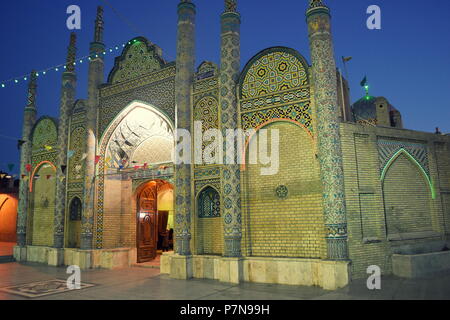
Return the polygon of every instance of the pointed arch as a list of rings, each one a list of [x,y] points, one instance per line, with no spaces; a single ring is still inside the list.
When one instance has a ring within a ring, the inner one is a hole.
[[[428,183],[432,197],[432,199],[435,199],[436,195],[433,183],[431,179],[422,166],[408,151],[403,148],[400,148],[390,159],[382,170],[380,180],[383,183],[386,176],[386,174],[391,166],[400,155],[405,155],[407,159],[411,161],[419,170],[419,171]]]
[[[33,192],[33,184],[34,178],[38,170],[40,170],[41,166],[42,166],[45,164],[49,165],[53,168],[55,173],[56,173],[57,169],[55,165],[52,162],[48,161],[43,161],[36,165],[36,166],[33,171],[30,178],[29,185],[29,191],[32,192]]]
[[[115,59],[114,66],[108,77],[108,83],[111,84],[124,82],[161,69],[166,63],[162,57],[162,53],[161,49],[144,37],[140,36],[129,41],[123,48],[121,55]],[[139,64],[139,68],[135,66]]]
[[[198,193],[196,197],[196,200],[198,212],[198,216],[199,218],[206,217],[216,218],[221,216],[221,207],[220,209],[221,201],[220,193],[217,189],[217,188],[212,185],[207,184]],[[215,216],[213,212],[209,215],[205,215],[203,212],[203,197],[207,196],[208,192],[212,193],[214,198],[214,199],[211,200],[217,199],[218,203],[213,204],[217,207],[213,210],[219,212]]]
[[[317,153],[316,146],[316,138],[306,126],[300,122],[296,121],[292,119],[282,118],[275,118],[267,121],[262,124],[253,130],[256,130],[248,137],[246,137],[244,148],[242,150],[242,158],[241,171],[245,171],[246,169],[246,163],[247,151],[249,147],[249,145],[253,137],[257,135],[260,130],[269,125],[278,122],[284,122],[291,123],[305,130],[309,137],[311,141],[312,148],[313,148],[315,153]]]
[[[169,116],[162,111],[152,105],[138,100],[134,100],[134,101],[127,105],[110,123],[105,130],[102,135],[99,141],[100,141],[99,150],[102,157],[100,160],[99,167],[103,167],[105,163],[104,157],[106,156],[108,146],[113,135],[126,118],[131,114],[137,110],[140,109],[149,111],[149,114],[152,113],[161,120],[161,126],[165,126],[173,139],[174,128],[174,124],[171,120]],[[138,148],[143,142],[150,137],[146,137],[146,138],[139,142],[139,143],[134,150],[138,149]]]

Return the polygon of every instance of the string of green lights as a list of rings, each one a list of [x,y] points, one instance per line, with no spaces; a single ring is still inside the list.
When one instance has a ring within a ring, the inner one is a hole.
[[[8,83],[17,84],[23,81],[28,81],[29,74],[19,76],[8,79],[9,80],[0,81],[0,89],[4,89],[8,87]],[[57,65],[35,72],[37,77],[46,75],[50,72],[58,72],[67,68],[67,62],[62,64]],[[105,55],[118,51],[120,48],[124,48],[127,44],[130,45],[134,42],[138,42],[136,39],[123,44],[110,47],[105,50],[102,54]],[[89,55],[77,58],[73,64],[73,65],[77,65],[77,63],[81,64],[87,60],[92,60],[93,58],[97,58],[99,57],[98,53]]]

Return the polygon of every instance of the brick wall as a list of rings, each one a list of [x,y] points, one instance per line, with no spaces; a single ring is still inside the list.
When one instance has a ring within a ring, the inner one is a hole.
[[[120,247],[120,243],[121,225],[124,221],[122,217],[121,203],[122,199],[122,186],[121,175],[112,175],[108,176],[105,176],[104,188],[104,204],[103,227],[103,248],[107,249]]]
[[[278,129],[280,138],[280,162],[279,171],[276,175],[268,176],[261,176],[260,171],[261,165],[248,165],[246,170],[243,174],[243,187],[245,191],[243,199],[243,254],[255,256],[323,258],[325,254],[324,229],[321,185],[318,161],[315,156],[312,140],[305,130],[291,123],[283,122],[275,122],[264,129]],[[288,187],[288,196],[284,199],[278,197],[275,190],[281,185]],[[250,149],[255,142],[255,138],[251,140]],[[271,134],[268,135],[270,141]]]
[[[350,257],[353,278],[366,277],[366,268],[371,265],[379,265],[385,275],[391,273],[391,256],[393,252],[409,253],[439,250],[444,244],[444,211],[448,214],[450,202],[442,193],[442,184],[449,183],[447,175],[441,174],[448,171],[448,157],[435,151],[435,141],[448,148],[450,141],[449,137],[408,130],[367,126],[348,123],[343,123],[341,127],[342,149],[343,153]],[[427,146],[430,176],[437,196],[432,200],[430,188],[427,181],[415,164],[402,154],[394,161],[386,172],[385,178],[382,182],[377,142],[380,138],[394,141],[420,143]],[[395,225],[398,230],[394,230]]]
[[[223,217],[218,217],[216,218],[198,218],[197,227],[197,250],[198,254],[213,255],[223,255]]]
[[[44,165],[35,173],[40,176],[34,183],[32,195],[32,237],[31,239],[32,245],[39,246],[53,246],[54,236],[54,219],[55,201],[56,181],[54,169],[48,165]],[[51,179],[47,179],[47,175],[51,175]]]
[[[404,155],[402,154],[392,163],[387,172],[383,184],[384,191],[385,209],[388,235],[415,232],[428,231],[432,231],[430,208],[431,195],[429,186],[415,164]]]
[[[435,142],[436,158],[439,180],[439,187],[441,194],[443,210],[444,210],[444,222],[445,230],[448,239],[450,236],[450,145],[442,142]]]

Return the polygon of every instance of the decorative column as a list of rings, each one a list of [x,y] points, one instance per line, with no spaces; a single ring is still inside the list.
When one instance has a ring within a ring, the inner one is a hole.
[[[226,136],[228,130],[235,130],[238,126],[238,110],[236,92],[236,88],[239,77],[240,69],[240,15],[237,11],[237,0],[225,0],[225,11],[221,17],[221,52],[220,85],[221,125],[224,136]],[[241,257],[241,203],[240,180],[240,166],[238,162],[238,148],[237,139],[233,139],[233,144],[228,144],[225,138],[223,147],[224,155],[224,162],[222,179],[223,187],[224,251],[224,257]]]
[[[21,147],[20,170],[21,178],[19,188],[19,198],[17,224],[17,245],[20,247],[26,247],[26,235],[29,193],[29,181],[22,178],[25,176],[30,176],[26,169],[26,165],[31,163],[32,141],[31,132],[36,122],[36,117],[37,111],[36,104],[37,80],[36,71],[32,71],[30,75],[30,81],[28,85],[28,93],[27,104],[24,111],[24,116],[22,134],[22,139],[23,143]]]
[[[338,106],[336,68],[331,31],[331,17],[329,8],[324,5],[322,0],[309,0],[309,8],[306,13],[309,35],[315,95],[315,102],[317,107],[318,141],[318,151],[323,189],[323,200],[327,247],[327,258],[331,260],[348,260],[347,239],[347,229],[343,169],[341,145],[339,126],[339,110]]]
[[[104,62],[103,57],[105,49],[103,42],[103,30],[104,26],[103,17],[103,8],[99,6],[97,9],[97,15],[95,25],[94,41],[90,45],[90,52],[88,78],[88,95],[86,121],[86,148],[84,193],[84,200],[83,207],[81,240],[80,248],[86,250],[93,249],[94,204],[95,202],[94,196],[95,173],[95,161],[97,142],[97,114],[99,99],[99,86],[104,82]]]
[[[178,24],[177,47],[176,70],[175,88],[176,92],[176,128],[191,131],[192,91],[195,63],[195,21],[196,9],[194,4],[189,0],[182,0],[178,6]],[[186,163],[181,159],[182,155],[176,154],[175,164],[175,218],[175,227],[176,253],[183,256],[190,256],[191,222],[191,161]]]
[[[76,85],[75,61],[76,55],[76,33],[71,33],[67,56],[65,71],[62,76],[62,83],[60,109],[60,113],[58,129],[58,155],[56,179],[56,197],[54,223],[54,248],[64,248],[64,231],[65,213],[67,161],[68,136],[70,113],[75,103]]]

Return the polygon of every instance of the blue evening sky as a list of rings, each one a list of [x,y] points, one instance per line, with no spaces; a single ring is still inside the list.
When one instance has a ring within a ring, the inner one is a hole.
[[[358,84],[366,74],[371,87],[371,95],[384,96],[402,112],[405,128],[434,132],[435,127],[440,127],[443,132],[450,132],[450,100],[448,95],[450,88],[450,1],[442,0],[412,1],[408,0],[327,0],[332,11],[334,41],[338,67],[342,68],[341,56],[352,56],[353,60],[348,63],[352,102],[362,97],[364,92]],[[27,74],[34,68],[38,70],[64,63],[70,31],[66,27],[66,8],[73,4],[80,5],[82,14],[82,29],[78,31],[78,57],[87,55],[90,41],[93,37],[93,24],[97,5],[105,6],[105,43],[108,48],[120,45],[138,35],[144,36],[161,47],[167,60],[174,60],[176,53],[176,12],[177,0],[108,0],[117,11],[121,18],[102,0],[22,0],[3,2],[0,14],[0,24],[2,49],[0,53],[0,81]],[[297,49],[310,63],[306,25],[304,13],[307,6],[307,0],[239,0],[239,7],[242,17],[242,67],[254,55],[263,49],[273,46],[285,46]],[[0,128],[0,170],[7,170],[7,163],[15,163],[14,173],[18,173],[19,154],[15,142],[21,135],[23,109],[26,103],[26,83],[22,80],[18,84],[8,83],[6,88],[0,89],[0,98],[2,113]],[[220,27],[220,15],[223,10],[223,0],[194,0],[197,6],[197,66],[205,59],[219,63]],[[59,111],[61,72],[50,72],[38,78],[38,116],[46,115],[57,116]],[[380,6],[382,11],[382,30],[367,30],[367,7],[373,4]],[[77,65],[78,81],[77,98],[87,98],[87,64]],[[106,55],[105,80],[113,65],[114,57],[120,53]]]

